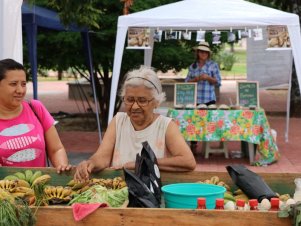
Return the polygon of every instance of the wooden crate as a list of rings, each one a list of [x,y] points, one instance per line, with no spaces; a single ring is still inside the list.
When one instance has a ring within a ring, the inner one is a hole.
[[[291,218],[278,218],[277,212],[271,211],[266,212],[252,211],[236,211],[214,210],[197,210],[175,209],[165,209],[119,208],[103,208],[96,211],[81,221],[77,222],[74,220],[71,207],[67,206],[48,206],[46,207],[32,207],[33,211],[36,211],[37,221],[37,226],[57,226],[62,225],[66,226],[73,225],[121,225],[132,226],[141,225],[145,226],[156,225],[179,225],[183,226],[190,225],[194,226],[205,225],[213,226],[218,225],[229,226],[238,225],[251,226],[255,225],[291,226]],[[232,186],[233,184],[229,175],[225,172],[195,172],[179,173],[162,172],[161,175],[163,184],[183,182],[191,182],[202,181],[216,175],[222,180]],[[281,173],[259,173],[263,178],[275,192],[293,194],[295,186],[294,179],[301,176],[301,174]],[[64,185],[72,178],[74,171],[61,174],[57,174],[53,168],[32,168],[32,170],[38,169],[53,176],[50,183],[54,185]],[[118,176],[122,176],[122,171],[105,170],[97,174],[94,174],[95,177],[111,178]],[[25,169],[19,168],[12,168],[2,167],[0,170],[0,178],[17,171],[22,171]]]

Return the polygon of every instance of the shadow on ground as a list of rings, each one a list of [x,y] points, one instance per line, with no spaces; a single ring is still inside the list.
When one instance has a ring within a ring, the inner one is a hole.
[[[52,114],[54,118],[59,123],[55,126],[59,132],[70,131],[86,131],[97,132],[97,123],[95,115],[85,114],[70,114],[60,112],[56,114]]]

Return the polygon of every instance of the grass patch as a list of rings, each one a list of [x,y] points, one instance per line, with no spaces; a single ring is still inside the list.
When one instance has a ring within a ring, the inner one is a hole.
[[[246,78],[247,73],[246,62],[246,50],[235,50],[234,55],[236,56],[237,60],[237,62],[235,62],[231,70],[232,71],[229,71],[221,70],[222,77],[226,79],[233,79]]]

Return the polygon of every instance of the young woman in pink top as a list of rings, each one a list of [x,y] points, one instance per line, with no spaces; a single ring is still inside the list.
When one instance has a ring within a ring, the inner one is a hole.
[[[65,149],[59,137],[56,129],[54,125],[54,120],[50,114],[41,102],[36,100],[31,100],[31,106],[24,99],[26,92],[26,73],[23,65],[11,59],[0,60],[0,165],[4,166],[21,167],[46,167],[46,158],[48,157],[52,164],[59,172],[72,169],[69,164]]]

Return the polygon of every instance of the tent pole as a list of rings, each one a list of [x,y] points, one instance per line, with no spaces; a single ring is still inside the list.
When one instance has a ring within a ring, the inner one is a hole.
[[[97,125],[98,129],[99,137],[99,144],[101,144],[102,139],[100,122],[99,118],[99,114],[98,99],[96,93],[95,81],[93,73],[92,55],[91,52],[91,45],[88,31],[84,32],[81,32],[82,37],[84,42],[84,44],[86,51],[86,56],[89,72],[92,84],[93,96],[95,104],[96,112]]]
[[[148,66],[150,67],[152,63],[153,50],[154,42],[153,35],[154,37],[154,29],[152,29],[150,30],[149,45],[152,47],[149,49],[145,49],[144,52],[144,65]]]
[[[113,71],[111,84],[110,101],[109,110],[108,123],[112,120],[114,112],[116,99],[117,92],[119,80],[123,52],[125,43],[126,35],[128,27],[118,27],[117,31],[115,49],[114,56]]]
[[[38,97],[37,92],[38,94],[37,85],[37,40],[36,42],[37,34],[37,25],[34,23],[30,23],[32,24],[26,24],[25,26],[26,30],[27,44],[29,53],[29,57],[30,61],[32,78],[33,88],[33,99],[38,99]]]
[[[291,55],[291,62],[290,71],[289,84],[287,98],[287,109],[286,124],[285,141],[286,142],[288,143],[288,137],[289,127],[290,111],[291,94],[291,90],[292,76],[292,75],[293,60],[294,60],[292,53]]]

